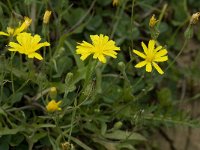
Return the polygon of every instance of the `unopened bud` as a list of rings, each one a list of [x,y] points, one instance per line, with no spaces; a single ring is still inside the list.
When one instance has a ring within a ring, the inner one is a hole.
[[[115,123],[113,128],[116,129],[120,129],[122,127],[123,123],[120,121],[119,121]]]
[[[118,64],[118,68],[122,73],[125,69],[125,65],[124,62],[119,62]]]
[[[149,24],[149,25],[152,29],[153,28],[159,20],[156,20],[154,13],[150,19]]]
[[[49,93],[51,99],[56,99],[57,95],[57,91],[56,87],[51,87]]]
[[[51,15],[51,11],[47,11],[49,10],[45,11],[45,13],[43,17],[43,22],[44,24],[48,24],[49,22],[50,17]]]

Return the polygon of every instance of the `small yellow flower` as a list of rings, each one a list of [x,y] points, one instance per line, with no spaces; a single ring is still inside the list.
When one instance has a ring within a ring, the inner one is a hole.
[[[37,35],[31,36],[31,34],[29,33],[24,32],[19,34],[18,33],[17,40],[18,43],[13,42],[9,42],[9,46],[8,50],[11,51],[17,51],[22,54],[24,54],[28,56],[28,58],[34,58],[34,57],[40,60],[41,60],[44,58],[38,53],[35,52],[40,49],[40,48],[45,46],[49,46],[51,45],[47,42],[39,43],[41,39],[41,37],[40,36],[36,34]]]
[[[50,112],[58,111],[59,110],[63,110],[58,106],[60,105],[62,101],[60,101],[56,102],[55,100],[51,100],[46,106],[47,111]]]
[[[12,27],[7,27],[7,33],[2,31],[0,31],[0,35],[9,36],[16,36],[17,35],[28,28],[30,25],[32,21],[33,20],[27,17],[24,17],[24,21],[21,25],[21,26],[15,29],[11,28]]]
[[[196,12],[198,13],[194,13],[191,18],[190,21],[191,24],[196,24],[198,21],[200,16],[200,12]]]
[[[52,12],[47,10],[46,12],[45,10],[45,13],[43,17],[43,22],[44,24],[48,24],[49,22],[50,17]]]
[[[120,47],[116,47],[115,44],[116,43],[112,40],[109,40],[109,37],[104,35],[100,34],[100,36],[96,35],[91,35],[90,37],[92,41],[92,44],[89,43],[85,41],[81,42],[83,43],[78,43],[78,45],[76,51],[77,54],[81,54],[81,60],[85,60],[89,55],[94,54],[93,57],[94,59],[98,59],[100,62],[105,63],[106,63],[106,60],[105,55],[110,56],[114,58],[117,58],[117,52],[115,52],[120,50]]]
[[[140,62],[134,67],[139,68],[140,68],[146,65],[146,70],[147,72],[151,72],[152,70],[152,64],[154,68],[161,74],[163,74],[164,73],[160,67],[158,66],[157,62],[163,62],[168,60],[168,56],[166,56],[167,52],[168,51],[161,46],[157,46],[159,47],[155,48],[155,42],[154,40],[150,40],[148,44],[148,49],[147,46],[142,42],[141,44],[143,48],[144,52],[145,53],[141,53],[141,52],[137,50],[133,50],[133,52],[145,60]]]
[[[119,4],[119,0],[113,0],[112,4],[113,6],[117,6]]]
[[[152,29],[153,28],[159,20],[156,20],[154,13],[153,16],[150,18],[149,25]]]

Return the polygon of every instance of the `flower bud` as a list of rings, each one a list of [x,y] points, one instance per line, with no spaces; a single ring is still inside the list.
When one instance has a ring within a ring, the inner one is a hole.
[[[123,63],[122,61],[118,63],[118,68],[122,73],[125,69],[125,66],[124,61]]]
[[[48,24],[49,22],[50,17],[51,15],[51,11],[47,11],[49,10],[45,11],[45,13],[43,17],[43,22],[44,24]]]
[[[51,87],[49,93],[51,99],[56,99],[57,95],[57,91],[56,87]]]
[[[120,121],[119,121],[115,123],[113,128],[116,129],[120,129],[122,127],[123,123]]]
[[[150,19],[149,24],[149,25],[152,29],[153,28],[159,20],[156,20],[154,13]]]

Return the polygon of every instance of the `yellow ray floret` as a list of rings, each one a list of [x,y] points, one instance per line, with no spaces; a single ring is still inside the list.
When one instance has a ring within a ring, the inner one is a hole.
[[[30,25],[32,21],[33,20],[27,17],[24,17],[24,21],[21,25],[20,27],[19,25],[19,27],[15,29],[10,27],[7,27],[7,34],[6,32],[0,31],[0,35],[9,36],[15,36],[27,29]]]
[[[41,39],[42,38],[38,35],[37,34],[33,36],[32,37],[30,33],[23,32],[25,33],[22,33],[18,34],[17,39],[17,41],[18,43],[13,42],[9,42],[9,46],[8,50],[11,51],[17,51],[22,54],[24,54],[28,56],[28,58],[34,58],[34,57],[40,60],[41,60],[44,58],[38,53],[35,52],[40,49],[40,48],[45,46],[49,46],[51,45],[47,42],[39,43]]]
[[[77,54],[81,54],[81,60],[85,60],[89,55],[93,54],[93,58],[98,60],[103,63],[106,63],[106,59],[105,56],[110,56],[114,58],[117,58],[117,52],[115,52],[120,50],[120,47],[116,47],[115,42],[113,40],[109,40],[109,37],[101,34],[99,36],[97,35],[91,35],[90,37],[92,41],[92,44],[89,43],[85,41],[81,42],[83,43],[78,43],[78,46],[76,48],[76,52]]]
[[[51,100],[46,106],[47,111],[50,112],[54,112],[59,110],[63,110],[58,106],[60,105],[62,101],[60,101],[56,102],[55,100]]]
[[[141,44],[143,48],[144,52],[144,53],[141,52],[137,50],[133,50],[133,52],[145,60],[140,62],[136,65],[135,66],[136,68],[140,68],[144,66],[146,66],[146,70],[147,72],[151,72],[152,70],[152,66],[161,74],[163,74],[164,73],[160,67],[158,66],[157,62],[163,62],[168,60],[168,58],[167,53],[168,53],[166,49],[162,49],[164,48],[161,46],[157,46],[159,47],[155,48],[155,42],[154,40],[150,40],[148,44],[148,48],[143,42]]]

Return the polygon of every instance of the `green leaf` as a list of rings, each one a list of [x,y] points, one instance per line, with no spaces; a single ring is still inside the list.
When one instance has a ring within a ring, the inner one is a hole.
[[[18,92],[18,93],[13,94],[11,100],[12,105],[13,104],[17,102],[21,101],[22,98],[24,94],[22,92]]]
[[[140,134],[138,133],[130,132],[121,130],[118,130],[114,131],[112,133],[108,133],[103,136],[107,138],[109,139],[120,140],[133,140],[146,141],[146,138]]]
[[[9,144],[12,146],[17,146],[24,140],[24,136],[20,134],[15,134],[17,135],[13,135],[11,138],[11,140]]]
[[[30,140],[34,143],[38,142],[38,140],[39,140],[46,136],[48,134],[44,131],[42,131],[39,133],[34,134],[34,136],[32,136]]]
[[[86,27],[88,30],[94,31],[101,25],[103,21],[101,16],[99,15],[97,15],[93,17],[90,21]]]
[[[13,135],[18,133],[19,132],[26,131],[26,128],[23,126],[19,126],[16,128],[10,129],[6,127],[7,128],[0,128],[0,136],[5,135]]]
[[[71,137],[71,140],[77,144],[81,147],[85,149],[86,150],[92,150],[92,148],[91,148],[78,139],[73,137]]]

